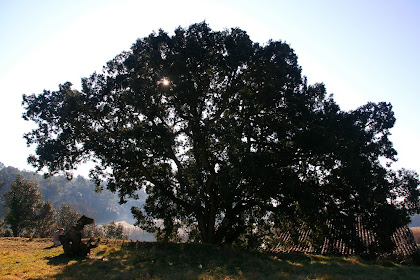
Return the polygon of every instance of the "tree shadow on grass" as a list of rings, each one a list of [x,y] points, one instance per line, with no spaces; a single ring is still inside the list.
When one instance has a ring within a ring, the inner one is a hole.
[[[132,247],[117,247],[113,250],[96,251],[93,258],[69,258],[63,254],[49,259],[49,265],[63,266],[62,271],[53,277],[57,279],[87,279],[91,280],[100,279],[186,279],[268,279],[312,279],[316,278],[347,279],[370,279],[374,278],[385,279],[417,279],[411,277],[412,273],[420,273],[420,268],[408,272],[398,267],[392,268],[362,263],[357,260],[349,260],[342,258],[319,257],[302,254],[272,254],[247,251],[235,248],[201,244],[181,244],[159,243],[144,244],[139,243]]]
[[[46,257],[47,261],[48,260],[47,264],[50,265],[55,266],[66,265],[71,261],[75,261],[80,262],[84,259],[82,258],[75,258],[67,257],[64,253],[53,257]]]

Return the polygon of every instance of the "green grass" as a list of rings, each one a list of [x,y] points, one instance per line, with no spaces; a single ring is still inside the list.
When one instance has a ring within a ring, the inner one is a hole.
[[[87,279],[91,280],[122,279],[295,279],[420,279],[420,267],[412,266],[404,266],[388,262],[375,263],[363,261],[356,257],[346,258],[299,254],[275,254],[252,252],[237,248],[198,244],[146,243],[131,243],[112,242],[104,244],[93,250],[91,258],[81,259],[68,258],[64,255],[61,247],[51,248],[51,241],[43,239],[31,240],[20,238],[0,238],[0,279]]]

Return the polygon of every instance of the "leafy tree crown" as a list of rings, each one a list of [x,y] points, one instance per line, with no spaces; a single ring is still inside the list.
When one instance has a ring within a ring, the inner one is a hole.
[[[179,27],[172,36],[161,30],[137,41],[129,51],[122,53],[107,63],[102,74],[95,73],[82,81],[82,91],[73,90],[70,83],[61,84],[58,91],[45,91],[39,95],[23,95],[24,119],[34,121],[39,126],[25,135],[28,143],[37,145],[36,154],[28,159],[39,171],[45,168],[52,174],[62,171],[70,173],[81,162],[93,159],[97,163],[90,176],[99,185],[106,179],[108,189],[118,192],[122,202],[128,197],[135,197],[140,189],[146,189],[148,198],[143,209],[133,208],[133,213],[141,226],[170,238],[187,228],[192,238],[198,238],[205,242],[243,242],[248,245],[256,237],[263,236],[273,224],[280,227],[290,223],[303,223],[315,230],[328,231],[326,224],[335,224],[339,235],[343,227],[351,227],[356,216],[366,217],[374,230],[386,217],[393,221],[383,240],[397,227],[408,221],[408,214],[419,211],[418,175],[410,171],[395,172],[381,162],[395,162],[396,151],[388,137],[396,120],[390,103],[369,103],[353,111],[342,111],[325,89],[323,84],[308,85],[297,62],[297,56],[287,43],[272,40],[263,45],[251,41],[245,31],[237,28],[215,32],[205,23],[197,23],[186,29]]]

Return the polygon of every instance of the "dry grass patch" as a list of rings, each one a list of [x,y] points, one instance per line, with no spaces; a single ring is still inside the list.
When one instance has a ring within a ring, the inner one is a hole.
[[[40,239],[31,240],[24,238],[0,238],[0,279],[29,279],[46,278],[51,277],[57,273],[60,268],[48,264],[48,259],[61,254],[63,249],[59,248],[55,248],[51,247],[52,243],[50,240]]]

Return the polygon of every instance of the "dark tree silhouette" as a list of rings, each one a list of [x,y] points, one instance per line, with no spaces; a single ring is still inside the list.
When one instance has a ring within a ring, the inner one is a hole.
[[[203,242],[220,243],[243,242],[250,244],[263,233],[266,226],[303,222],[314,230],[327,231],[325,224],[337,224],[336,228],[351,227],[355,216],[365,217],[373,230],[383,233],[383,245],[394,229],[408,221],[408,214],[419,212],[418,174],[402,171],[398,174],[382,163],[392,163],[397,155],[388,137],[395,121],[391,105],[386,103],[369,103],[351,112],[342,112],[322,84],[308,85],[303,77],[294,52],[285,42],[271,41],[263,45],[252,42],[245,31],[236,28],[219,32],[211,30],[206,23],[198,23],[186,29],[178,28],[172,36],[161,30],[137,41],[128,52],[124,52],[107,63],[103,73],[82,79],[82,91],[73,90],[70,83],[61,84],[58,91],[45,91],[38,95],[24,95],[23,102],[26,111],[23,117],[38,124],[37,128],[25,135],[28,143],[37,145],[36,153],[28,160],[40,170],[46,167],[52,175],[61,171],[70,175],[80,162],[94,158],[97,167],[90,174],[98,185],[106,179],[108,189],[118,192],[123,203],[126,197],[135,197],[140,189],[145,187],[148,197],[143,209],[133,207],[133,213],[142,227],[169,237],[174,236],[180,227],[188,228],[193,238],[199,237]],[[385,230],[379,229],[385,220],[390,227]]]

